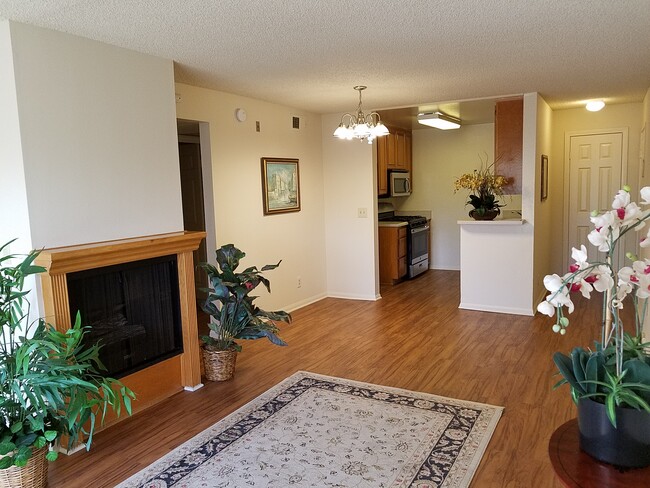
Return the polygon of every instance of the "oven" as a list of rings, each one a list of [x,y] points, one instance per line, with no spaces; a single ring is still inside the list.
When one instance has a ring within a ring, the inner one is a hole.
[[[429,268],[429,233],[430,227],[426,219],[423,224],[421,221],[418,226],[409,224],[409,231],[407,235],[407,243],[408,249],[407,253],[408,273],[408,277],[412,278],[428,270]]]

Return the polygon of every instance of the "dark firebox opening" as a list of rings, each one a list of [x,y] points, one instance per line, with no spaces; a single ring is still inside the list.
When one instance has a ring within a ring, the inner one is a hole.
[[[89,345],[100,342],[100,358],[108,370],[107,376],[119,378],[130,374],[183,352],[177,262],[175,254],[145,260],[93,269],[67,274],[67,280],[71,317],[75,318],[78,310],[81,314],[82,324],[90,327],[83,340]]]

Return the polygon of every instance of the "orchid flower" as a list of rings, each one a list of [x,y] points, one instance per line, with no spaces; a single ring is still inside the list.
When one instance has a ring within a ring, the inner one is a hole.
[[[650,260],[647,259],[643,261],[638,260],[633,262],[632,267],[624,267],[619,270],[619,284],[623,283],[631,288],[636,286],[636,296],[641,299],[644,299],[650,297]]]
[[[617,310],[623,308],[624,299],[633,292],[638,299],[650,299],[650,259],[640,260],[631,254],[626,255],[633,261],[631,266],[624,267],[616,271],[612,263],[612,258],[616,245],[624,234],[633,229],[638,232],[650,218],[650,208],[643,209],[630,199],[630,188],[626,186],[616,193],[610,210],[600,213],[594,211],[590,218],[594,228],[587,236],[590,243],[600,251],[607,254],[607,258],[601,262],[589,262],[585,244],[571,250],[571,257],[574,262],[569,266],[569,273],[562,276],[555,274],[544,277],[544,285],[550,294],[536,307],[539,312],[550,316],[557,315],[557,323],[552,327],[554,331],[564,334],[569,321],[564,315],[564,306],[569,314],[575,309],[570,293],[580,292],[588,300],[593,290],[607,294],[608,303],[605,309],[610,321],[613,317],[615,327],[621,326]],[[650,186],[640,189],[641,205],[650,205]],[[650,229],[639,243],[642,248],[650,247]]]
[[[640,190],[640,194],[642,202],[641,203],[645,205],[646,205],[650,204],[650,186],[645,186],[647,187],[644,187]]]

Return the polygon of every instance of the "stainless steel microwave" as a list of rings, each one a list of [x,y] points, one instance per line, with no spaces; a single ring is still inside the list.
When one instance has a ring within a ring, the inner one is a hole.
[[[411,193],[411,185],[410,172],[406,171],[396,170],[389,171],[390,197],[409,196]]]

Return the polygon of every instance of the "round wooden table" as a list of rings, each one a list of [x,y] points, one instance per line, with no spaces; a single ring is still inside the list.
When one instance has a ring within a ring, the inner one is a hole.
[[[598,461],[580,450],[578,424],[577,419],[573,419],[560,426],[553,434],[549,443],[549,456],[556,475],[565,487],[572,488],[627,488],[642,487],[646,488],[650,486],[650,467],[621,471],[613,466]]]

